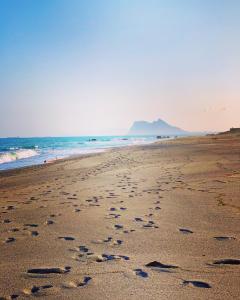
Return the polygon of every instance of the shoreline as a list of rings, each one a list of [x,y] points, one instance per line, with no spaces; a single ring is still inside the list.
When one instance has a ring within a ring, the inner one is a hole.
[[[240,138],[233,135],[193,137],[162,141],[146,145],[137,145],[110,149],[106,152],[60,160],[50,164],[34,166],[0,172],[0,226],[0,299],[6,299],[16,294],[20,300],[36,297],[46,299],[84,299],[88,300],[123,299],[182,299],[237,299],[240,293],[240,257],[239,252],[240,242],[239,221],[240,167],[239,155],[240,147]]]
[[[100,149],[94,149],[97,150],[103,150],[98,152],[93,152],[78,154],[73,154],[67,157],[57,159],[53,159],[50,161],[45,162],[37,164],[26,166],[21,167],[13,168],[2,170],[0,170],[0,175],[6,172],[16,171],[19,170],[23,169],[23,170],[37,167],[41,167],[46,166],[50,164],[54,164],[60,162],[68,161],[69,160],[80,159],[80,158],[92,156],[97,155],[115,150],[125,149],[129,147],[130,148],[134,147],[147,146],[152,144],[161,142],[165,142],[167,140],[162,140],[162,141],[157,140],[155,141],[146,143],[146,144],[127,145],[121,146],[112,147]],[[175,138],[169,138],[168,140],[173,140],[177,138]]]
[[[130,136],[127,138],[115,136],[110,136],[108,137],[102,136],[97,139],[91,139],[87,140],[79,136],[77,141],[76,138],[66,137],[53,138],[49,140],[45,138],[29,138],[29,142],[24,138],[19,138],[19,141],[16,139],[6,146],[0,143],[0,170],[16,169],[22,167],[49,163],[55,160],[68,158],[73,156],[84,155],[101,152],[103,152],[109,149],[130,146],[135,145],[148,144],[157,140],[157,138],[152,136],[138,136],[140,137]]]

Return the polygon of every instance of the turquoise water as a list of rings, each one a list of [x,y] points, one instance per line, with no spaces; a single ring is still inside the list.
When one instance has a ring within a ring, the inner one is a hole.
[[[87,154],[105,151],[107,149],[117,147],[121,147],[133,145],[147,144],[156,141],[156,136],[106,136],[96,137],[90,136],[88,137],[56,137],[34,138],[0,138],[0,170],[5,170],[40,164],[42,164],[46,161],[57,159],[66,158],[75,155]]]

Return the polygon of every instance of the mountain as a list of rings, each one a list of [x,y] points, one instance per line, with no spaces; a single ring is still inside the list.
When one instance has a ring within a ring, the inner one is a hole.
[[[177,127],[171,125],[164,121],[160,119],[156,120],[158,121],[149,122],[145,121],[138,121],[134,122],[128,133],[130,135],[184,135],[188,134],[188,132]]]

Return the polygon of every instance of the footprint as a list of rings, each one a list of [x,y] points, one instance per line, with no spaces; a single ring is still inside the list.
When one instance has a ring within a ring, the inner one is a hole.
[[[103,240],[103,242],[108,242],[112,241],[112,237],[108,237],[107,239]]]
[[[124,230],[123,233],[127,234],[131,232],[135,232],[137,230],[133,229],[129,229],[131,230]]]
[[[7,300],[16,299],[20,296],[16,294],[12,294],[14,295],[11,295],[7,297],[0,297],[0,300]]]
[[[148,217],[152,217],[153,215],[153,213],[151,213],[147,215],[144,216]]]
[[[24,226],[33,227],[38,227],[38,224],[24,224]]]
[[[50,285],[45,285],[43,286],[34,286],[29,289],[27,288],[23,290],[23,293],[27,295],[32,295],[33,293],[33,295],[40,292],[45,289],[51,288],[54,286]]]
[[[10,243],[16,241],[16,239],[12,237],[8,237],[4,242],[6,243]]]
[[[120,229],[123,229],[123,225],[116,224],[115,223],[114,228],[118,230]]]
[[[117,241],[113,241],[112,245],[120,245],[124,242],[121,240],[115,240]]]
[[[106,218],[112,218],[110,219],[114,218],[118,218],[122,215],[118,214],[111,213],[110,212],[109,217]]]
[[[141,269],[136,269],[134,270],[136,275],[141,277],[146,278],[148,277],[148,273],[144,271]]]
[[[189,229],[181,228],[180,228],[179,231],[184,234],[191,234],[194,232],[190,230]]]
[[[1,222],[7,224],[12,222],[10,221],[12,220],[7,219],[6,219]]]
[[[31,231],[29,232],[31,236],[38,236],[39,235],[38,231]]]
[[[86,253],[90,251],[89,250],[86,246],[79,246],[79,251],[82,252]]]
[[[219,241],[233,240],[237,240],[235,239],[237,238],[233,237],[222,236],[218,236],[213,238]]]
[[[108,238],[101,240],[93,240],[92,243],[94,244],[98,244],[111,243],[109,244],[113,246],[120,245],[124,242],[121,240],[113,240],[113,238],[112,237],[108,237]]]
[[[159,228],[159,227],[153,224],[156,224],[152,221],[147,222],[149,223],[143,225],[143,228]]]
[[[120,207],[120,210],[127,210],[127,208],[125,207]]]
[[[18,228],[13,228],[8,231],[10,232],[17,232],[21,230]]]
[[[62,237],[58,237],[58,239],[62,239],[67,241],[71,241],[75,240],[75,238],[70,236],[60,236]]]
[[[73,257],[72,258],[78,261],[83,262],[95,262],[100,263],[108,261],[117,260],[128,260],[130,259],[128,256],[111,254],[100,254],[100,255],[88,252],[89,253],[84,253],[78,254]]]
[[[212,264],[217,265],[240,265],[240,260],[238,259],[222,259],[214,261],[214,263]]]
[[[152,261],[154,262],[151,262],[145,265],[146,267],[150,267],[163,269],[174,269],[178,268],[177,266],[168,264],[164,264],[160,262],[156,261]]]
[[[92,279],[91,277],[87,276],[85,276],[82,281],[75,281],[77,282],[72,281],[68,283],[66,283],[62,286],[65,288],[74,288],[86,286],[88,284],[89,284]]]
[[[143,219],[139,217],[137,217],[133,219],[137,222],[143,222]]]
[[[11,206],[6,206],[5,209],[7,210],[11,210],[15,209],[15,207],[10,205]]]
[[[211,288],[211,284],[210,286],[208,283],[200,281],[194,281],[184,280],[183,283],[183,285],[191,285],[195,287],[202,288]]]
[[[47,225],[51,225],[55,223],[53,220],[48,220],[44,223]]]
[[[125,260],[129,260],[131,259],[127,256],[121,255],[105,254],[102,254],[102,256],[104,259],[104,261],[115,260],[121,259]]]
[[[30,274],[64,274],[70,272],[71,267],[67,266],[68,267],[60,268],[56,267],[50,268],[36,268],[27,270],[27,273]]]

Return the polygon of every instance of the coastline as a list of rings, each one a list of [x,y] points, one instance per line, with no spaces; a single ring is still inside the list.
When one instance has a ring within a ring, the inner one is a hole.
[[[105,152],[79,156],[58,160],[53,163],[28,167],[0,172],[1,230],[0,236],[1,274],[0,296],[4,299],[12,295],[18,295],[18,300],[37,296],[49,299],[149,299],[235,299],[239,296],[240,276],[240,261],[239,248],[240,244],[239,221],[240,163],[239,159],[240,139],[234,135],[178,138],[174,140],[160,141],[146,145],[136,145],[110,149]],[[221,259],[235,259],[235,264],[219,263]]]
[[[0,170],[0,175],[6,173],[16,172],[22,170],[26,170],[34,168],[35,169],[40,167],[47,166],[50,164],[55,164],[59,162],[65,162],[69,160],[73,160],[77,159],[86,158],[92,156],[98,155],[104,153],[110,152],[115,150],[117,151],[123,149],[138,147],[151,145],[155,143],[164,143],[164,142],[176,139],[177,138],[170,138],[168,139],[158,140],[144,144],[128,145],[111,147],[102,149],[96,149],[102,151],[95,151],[87,153],[77,154],[73,154],[67,157],[55,159],[50,160],[52,161],[47,161],[46,163],[42,163],[31,165],[20,167]],[[180,137],[183,138],[187,138],[185,137]]]
[[[107,138],[104,136],[98,141],[95,137],[93,143],[98,142],[98,144],[94,148],[94,144],[83,147],[82,148],[76,147],[76,144],[83,144],[83,142],[72,141],[75,145],[70,143],[72,142],[68,140],[67,141],[67,137],[57,138],[60,139],[57,143],[62,143],[60,147],[53,138],[52,144],[49,144],[49,140],[45,141],[46,138],[40,138],[40,148],[38,145],[30,146],[31,143],[36,143],[36,138],[29,138],[28,145],[25,144],[26,138],[21,138],[20,141],[16,141],[12,142],[15,143],[13,147],[8,146],[7,148],[0,144],[0,171],[11,170],[45,164],[51,163],[55,161],[97,153],[101,153],[107,151],[111,149],[115,149],[133,146],[142,145],[148,145],[158,140],[156,138],[154,141],[152,136],[140,136],[138,142],[136,142],[137,137],[122,138],[116,137],[113,139],[113,137],[109,137],[109,140],[104,140]],[[124,144],[120,145],[118,141],[129,141]],[[104,144],[104,143],[112,142],[112,145]],[[114,144],[114,139],[118,139],[115,145]],[[89,138],[88,142],[92,142]],[[54,155],[52,153],[57,151]]]

